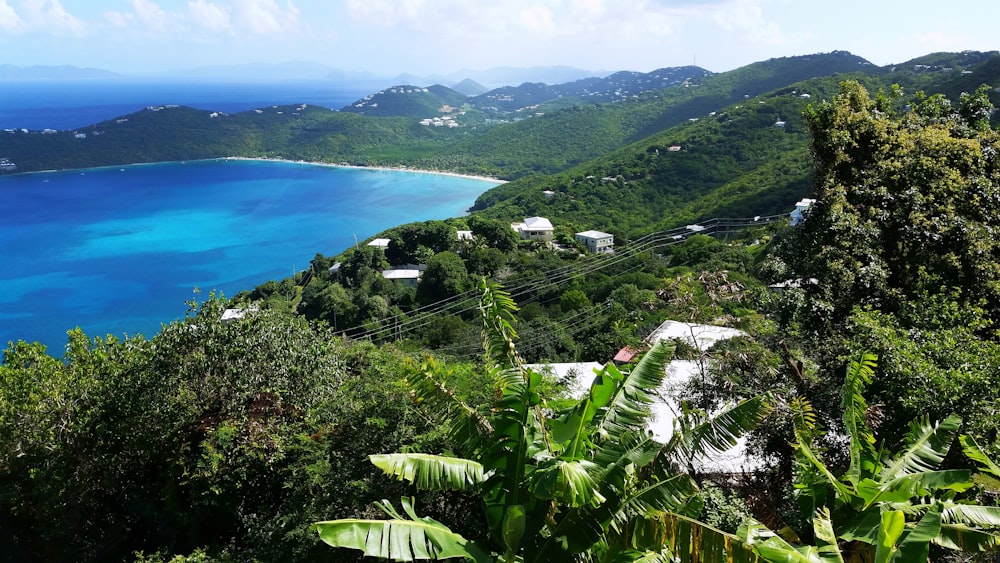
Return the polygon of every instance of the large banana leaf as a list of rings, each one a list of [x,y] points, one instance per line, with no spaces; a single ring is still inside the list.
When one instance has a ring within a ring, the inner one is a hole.
[[[874,476],[877,457],[874,446],[875,439],[866,422],[868,406],[862,391],[872,380],[877,360],[877,356],[869,352],[863,352],[849,364],[846,375],[842,403],[844,423],[850,438],[850,463],[844,478],[856,485],[864,477]]]
[[[650,406],[654,401],[654,394],[661,384],[665,376],[665,365],[674,352],[674,346],[662,340],[654,344],[638,364],[628,374],[622,374],[611,364],[604,369],[613,377],[622,381],[608,402],[604,411],[595,417],[593,434],[612,440],[618,440],[627,432],[637,433],[644,431],[650,416]]]
[[[771,407],[765,397],[757,396],[728,407],[713,416],[701,417],[693,413],[688,413],[678,420],[675,430],[670,440],[663,448],[662,453],[673,461],[681,463],[686,467],[691,465],[694,461],[706,455],[726,451],[735,446],[739,438],[755,428],[770,411]]]
[[[974,439],[971,437],[963,435],[960,439],[963,449],[967,456],[977,463],[980,473],[975,478],[977,482],[993,493],[1000,493],[1000,467],[982,451]]]
[[[489,554],[439,522],[427,517],[419,518],[413,512],[411,503],[404,498],[403,505],[411,520],[404,519],[392,509],[386,500],[381,507],[395,517],[389,520],[375,520],[347,519],[319,522],[311,526],[324,542],[332,546],[363,551],[366,556],[399,561],[432,560],[459,558],[484,563],[491,561]]]
[[[388,474],[416,485],[419,490],[469,490],[484,482],[483,468],[480,463],[466,459],[419,453],[397,453],[393,454],[377,454],[368,456],[372,463]]]
[[[463,455],[471,455],[493,432],[490,422],[474,409],[462,401],[442,383],[443,376],[442,369],[432,358],[427,358],[418,365],[411,365],[406,376],[406,383],[416,403],[425,411],[447,426],[451,437],[464,449]]]
[[[911,421],[909,431],[906,436],[904,449],[884,466],[880,476],[881,481],[888,481],[903,475],[934,470],[940,465],[956,437],[961,421],[960,417],[953,415],[936,424],[931,423],[925,416]]]

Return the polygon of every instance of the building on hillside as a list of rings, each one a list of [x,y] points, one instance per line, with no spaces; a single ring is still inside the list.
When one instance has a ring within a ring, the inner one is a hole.
[[[815,201],[815,199],[804,198],[795,204],[795,209],[789,214],[790,221],[790,225],[795,226],[804,219],[807,211]]]
[[[381,274],[385,279],[398,282],[406,287],[413,288],[417,287],[421,276],[426,267],[424,264],[418,265],[407,264],[399,267],[383,270]]]
[[[244,318],[249,313],[259,310],[255,307],[251,307],[249,308],[231,308],[225,309],[221,317],[222,322],[229,322]]]
[[[588,251],[595,253],[614,253],[614,239],[613,235],[599,231],[593,230],[581,232],[575,234],[575,239],[579,242],[587,247]]]
[[[474,237],[471,230],[457,230],[457,240],[462,241],[472,241]]]
[[[618,351],[612,360],[617,365],[629,363],[635,360],[639,354],[639,350],[633,348],[629,346],[625,346]]]
[[[367,245],[377,248],[381,250],[386,250],[391,240],[387,238],[377,238],[367,243]]]
[[[516,231],[522,240],[528,240],[550,242],[553,236],[554,228],[552,224],[547,218],[541,217],[526,218],[523,222],[511,224],[512,229]]]

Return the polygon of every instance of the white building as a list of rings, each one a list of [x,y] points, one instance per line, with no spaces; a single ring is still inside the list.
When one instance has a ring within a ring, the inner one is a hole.
[[[406,287],[412,288],[416,288],[422,273],[422,269],[412,268],[395,268],[382,271],[382,276],[386,279],[399,282]]]
[[[805,212],[815,203],[815,199],[804,198],[795,204],[795,209],[790,214],[790,223],[793,227],[803,220],[805,216]]]
[[[522,240],[526,240],[543,241],[548,242],[552,240],[554,229],[553,225],[547,218],[539,217],[526,218],[522,223],[512,223],[511,226],[519,235]]]
[[[384,251],[388,246],[391,240],[387,238],[376,238],[366,244]]]
[[[614,242],[613,235],[599,231],[593,230],[581,232],[575,234],[575,239],[579,242],[587,247],[588,251],[595,253],[613,253],[614,247]]]

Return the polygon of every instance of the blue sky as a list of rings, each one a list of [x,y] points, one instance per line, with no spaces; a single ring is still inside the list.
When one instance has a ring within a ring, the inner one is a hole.
[[[881,66],[935,51],[1000,50],[1000,37],[995,30],[1000,17],[1000,3],[995,0],[907,1],[877,0],[825,2],[799,0],[0,0],[0,64],[92,66],[129,74],[147,74],[192,67],[263,62],[312,61],[347,70],[366,70],[380,75],[448,73],[462,69],[483,69],[498,66],[568,65],[590,70],[646,70],[694,63],[713,71],[723,71],[767,58],[846,49]]]

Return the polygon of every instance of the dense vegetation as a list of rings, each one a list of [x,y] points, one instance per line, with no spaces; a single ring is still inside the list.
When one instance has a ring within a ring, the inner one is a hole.
[[[5,133],[0,152],[34,146],[41,158],[51,143],[107,143],[137,157],[168,150],[192,159],[208,148],[284,157],[291,148],[326,159],[363,157],[418,164],[447,159],[524,176],[483,196],[480,211],[465,218],[401,225],[382,234],[391,241],[385,251],[364,245],[335,256],[316,255],[308,271],[228,299],[212,296],[151,338],[90,338],[73,330],[61,358],[27,342],[9,343],[0,366],[0,549],[3,560],[353,560],[363,552],[391,558],[425,550],[487,560],[576,560],[957,561],[950,553],[1000,548],[1000,385],[1000,242],[1000,138],[991,125],[993,89],[975,84],[951,101],[941,93],[997,67],[995,54],[930,55],[919,70],[865,72],[846,82],[818,73],[785,83],[774,69],[810,73],[806,59],[777,60],[705,79],[698,88],[721,97],[699,101],[689,87],[603,106],[580,105],[493,129],[429,128],[400,117],[374,118],[300,106],[216,118],[184,107],[140,112],[95,138]],[[675,357],[705,359],[703,374],[676,395],[683,416],[672,440],[661,445],[642,432],[671,347]],[[644,351],[639,365],[605,367],[582,397],[525,365],[530,362],[606,360],[625,345]],[[716,215],[765,215],[810,192],[816,201],[800,226],[758,226],[738,232],[666,230]],[[667,318],[732,326],[746,332],[705,352],[683,341],[652,345],[644,337]],[[722,448],[750,428],[747,453],[765,461],[758,472],[725,477],[702,472],[692,458]],[[554,218],[556,247],[517,240],[509,220],[537,214]],[[617,235],[615,255],[587,256],[572,238],[574,231],[601,227]],[[130,144],[109,130],[163,126],[157,134],[178,144]],[[415,290],[380,275],[389,266],[427,265]],[[587,120],[612,140],[589,145]],[[825,64],[862,64],[843,53],[819,58]],[[68,166],[101,153],[62,151]],[[712,101],[691,123],[680,109]],[[244,318],[222,322],[222,310],[242,307]],[[503,142],[511,132],[530,133],[528,140]],[[509,295],[481,279],[500,280]]]

